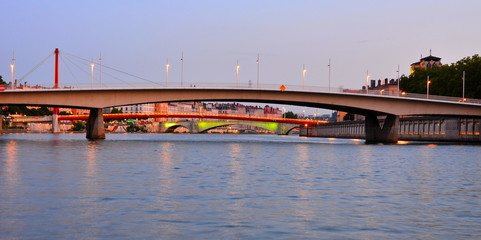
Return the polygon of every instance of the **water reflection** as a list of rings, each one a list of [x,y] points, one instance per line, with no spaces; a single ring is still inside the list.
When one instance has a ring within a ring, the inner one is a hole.
[[[242,219],[243,221],[242,212],[242,208],[244,207],[245,199],[249,197],[246,191],[246,185],[244,181],[245,179],[243,172],[241,159],[245,157],[243,152],[241,144],[237,143],[230,143],[228,145],[229,161],[230,177],[228,181],[229,188],[228,197],[230,199],[230,203],[228,206],[228,212],[230,216],[230,221],[229,225],[234,226],[238,226],[242,225]]]
[[[90,178],[93,178],[97,176],[97,152],[98,150],[96,144],[98,143],[94,141],[89,141],[89,142],[86,149],[87,157],[86,171],[86,175]]]
[[[161,191],[162,195],[167,194],[167,190],[171,189],[172,181],[172,171],[174,167],[172,160],[173,144],[169,142],[163,142],[160,146],[159,152],[160,166],[160,171]]]
[[[18,170],[17,149],[17,144],[15,141],[11,140],[6,146],[6,154],[7,158],[5,163],[4,175],[8,184],[8,185],[13,186],[17,184],[20,176],[19,177]]]
[[[295,165],[297,169],[294,176],[296,180],[295,192],[295,196],[290,196],[299,200],[293,201],[294,206],[294,210],[297,216],[302,218],[302,221],[297,222],[298,225],[305,225],[308,221],[312,221],[315,215],[315,213],[309,205],[312,192],[313,188],[313,184],[312,180],[315,178],[312,174],[312,169],[309,162],[310,160],[310,150],[308,144],[298,144],[295,146],[297,154],[297,158],[293,159]],[[303,226],[301,227],[305,228],[308,226]]]

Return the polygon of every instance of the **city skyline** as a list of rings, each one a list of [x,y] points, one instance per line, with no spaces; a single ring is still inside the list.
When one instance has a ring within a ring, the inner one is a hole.
[[[250,80],[255,87],[257,76],[257,58],[259,53],[260,84],[280,84],[303,86],[303,65],[306,69],[305,86],[328,87],[329,66],[331,60],[331,86],[358,89],[365,84],[367,69],[372,79],[397,78],[398,63],[402,74],[409,74],[409,65],[429,53],[442,58],[443,64],[448,64],[480,52],[481,27],[472,23],[480,22],[481,18],[476,12],[481,6],[478,1],[446,2],[426,1],[422,2],[406,1],[403,5],[379,1],[360,3],[353,1],[338,3],[323,1],[303,1],[296,4],[286,1],[251,1],[235,2],[213,1],[200,2],[192,1],[181,2],[151,1],[137,3],[108,1],[104,2],[87,1],[79,3],[48,1],[36,2],[17,1],[1,3],[7,10],[0,18],[5,25],[1,45],[0,74],[7,83],[11,79],[10,68],[13,51],[16,59],[15,79],[25,75],[57,47],[62,51],[96,61],[102,52],[102,64],[160,83],[166,83],[166,71],[165,60],[169,59],[169,83],[180,83],[182,76],[181,70],[183,62],[183,81],[187,83],[222,83],[235,85],[237,60],[239,61],[239,84],[247,84]],[[25,79],[30,84],[51,84],[53,80],[53,59]],[[72,83],[75,79],[66,69],[61,67],[60,85]],[[90,85],[90,74],[79,73],[76,77],[82,82]],[[94,80],[97,84],[99,80],[97,71]]]

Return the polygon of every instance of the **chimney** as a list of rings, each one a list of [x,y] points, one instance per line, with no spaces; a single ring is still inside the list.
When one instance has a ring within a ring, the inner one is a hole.
[[[387,85],[388,83],[388,78],[385,78],[384,81],[384,85]]]
[[[381,80],[378,80],[378,87],[380,87],[382,85]]]
[[[371,88],[375,88],[375,80],[371,80]]]

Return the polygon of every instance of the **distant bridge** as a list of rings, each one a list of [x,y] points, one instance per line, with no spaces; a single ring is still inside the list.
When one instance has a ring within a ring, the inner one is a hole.
[[[283,91],[268,89],[248,89],[232,88],[227,89],[215,88],[146,88],[144,89],[58,89],[42,90],[6,91],[0,93],[0,105],[23,105],[82,108],[90,109],[90,116],[88,123],[87,138],[94,139],[105,138],[103,122],[102,108],[145,103],[194,101],[221,101],[256,102],[293,105],[338,110],[366,116],[365,127],[366,142],[397,142],[398,136],[399,116],[481,116],[481,104],[452,102],[441,100],[407,98],[409,97],[376,96],[364,94],[300,91]],[[384,123],[381,128],[377,116],[386,116]]]
[[[299,127],[299,125],[315,125],[325,123],[328,121],[301,119],[291,119],[253,116],[228,114],[194,113],[121,113],[117,114],[103,114],[103,119],[134,119],[157,118],[180,118],[184,119],[189,118],[223,119],[225,121],[192,121],[162,122],[156,131],[165,132],[179,127],[183,127],[187,129],[192,133],[203,133],[218,127],[234,125],[246,125],[259,127],[276,133],[280,135],[284,135],[288,134],[294,129]],[[52,116],[44,116],[40,117],[28,116],[16,116],[10,121],[15,124],[40,123],[51,123],[53,119]],[[58,120],[86,120],[90,117],[87,115],[58,115]]]

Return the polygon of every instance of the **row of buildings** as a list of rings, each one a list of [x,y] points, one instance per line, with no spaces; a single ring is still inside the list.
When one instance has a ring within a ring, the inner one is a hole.
[[[140,104],[115,107],[115,108],[123,113],[201,113],[224,114],[243,115],[263,117],[271,117],[278,118],[282,117],[282,112],[280,109],[267,105],[263,107],[259,106],[253,106],[236,103],[215,103],[193,102],[174,102],[170,103],[158,103]],[[104,109],[104,113],[111,113],[114,108]]]

